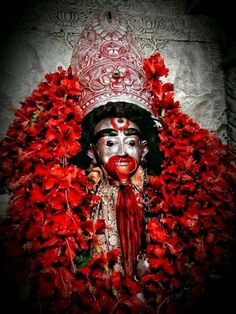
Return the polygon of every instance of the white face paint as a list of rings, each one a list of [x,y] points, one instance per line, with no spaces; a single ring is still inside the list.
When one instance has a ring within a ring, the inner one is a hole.
[[[96,125],[94,133],[96,141],[95,148],[98,157],[100,161],[106,170],[108,174],[112,177],[117,177],[117,173],[121,173],[129,177],[135,173],[139,166],[141,158],[147,153],[148,149],[145,141],[140,141],[140,129],[136,124],[129,120],[125,118],[105,118]]]

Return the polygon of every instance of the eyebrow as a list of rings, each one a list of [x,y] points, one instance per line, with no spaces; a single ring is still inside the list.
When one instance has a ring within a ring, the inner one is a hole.
[[[107,136],[117,136],[119,132],[113,129],[104,129],[98,132],[94,135],[94,142],[96,142],[101,138]],[[133,128],[128,128],[128,129],[124,131],[124,135],[128,136],[135,135],[139,136],[139,138],[141,134],[140,133],[137,129]]]
[[[118,132],[116,130],[112,129],[104,129],[98,132],[94,135],[94,142],[95,142],[101,138],[107,136],[117,136],[118,134]]]
[[[128,129],[124,131],[124,134],[127,136],[136,135],[140,137],[141,135],[141,133],[139,132],[140,131],[134,128],[128,128]]]

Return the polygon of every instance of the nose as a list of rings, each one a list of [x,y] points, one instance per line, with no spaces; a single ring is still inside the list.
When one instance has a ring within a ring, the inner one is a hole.
[[[125,156],[126,154],[125,148],[123,143],[121,142],[119,145],[118,151],[117,154],[119,156]]]

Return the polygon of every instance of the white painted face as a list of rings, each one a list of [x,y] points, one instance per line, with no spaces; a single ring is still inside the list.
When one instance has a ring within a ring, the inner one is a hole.
[[[106,118],[100,121],[96,126],[94,131],[95,141],[96,142],[95,147],[96,153],[100,161],[110,176],[120,180],[128,180],[129,177],[135,173],[139,166],[141,159],[148,151],[147,142],[140,140],[140,129],[135,123],[125,118],[120,118],[112,117],[110,118]]]

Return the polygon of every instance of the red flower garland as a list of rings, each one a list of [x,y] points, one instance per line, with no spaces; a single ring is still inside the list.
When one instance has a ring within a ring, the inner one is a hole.
[[[2,170],[0,176],[12,193],[8,212],[9,218],[2,223],[2,242],[5,248],[3,259],[14,281],[19,279],[30,289],[25,297],[29,300],[39,300],[41,307],[50,313],[125,313],[128,309],[133,313],[141,312],[176,313],[175,304],[180,296],[184,299],[204,292],[204,282],[212,276],[218,276],[231,259],[230,253],[232,232],[231,224],[234,214],[235,159],[230,150],[208,131],[202,129],[186,115],[178,109],[179,103],[174,101],[173,85],[169,83],[162,84],[160,77],[169,73],[159,53],[144,61],[144,67],[149,83],[148,87],[153,95],[153,111],[162,118],[163,127],[159,134],[161,141],[160,148],[165,156],[161,175],[150,177],[145,192],[149,201],[149,213],[151,217],[145,228],[150,237],[150,243],[147,248],[147,254],[151,270],[138,282],[122,277],[119,272],[112,272],[112,266],[117,260],[120,251],[113,250],[107,254],[102,253],[96,235],[105,231],[104,221],[91,221],[90,212],[100,199],[93,193],[84,171],[77,167],[68,163],[69,158],[76,155],[81,149],[79,141],[82,132],[81,123],[83,116],[79,103],[81,89],[71,68],[46,75],[45,80],[21,105],[20,109],[16,111],[16,118],[10,126],[6,136],[1,143],[0,155],[2,160]],[[136,295],[141,291],[146,298],[145,305]],[[91,254],[90,249],[92,243],[97,252]]]

